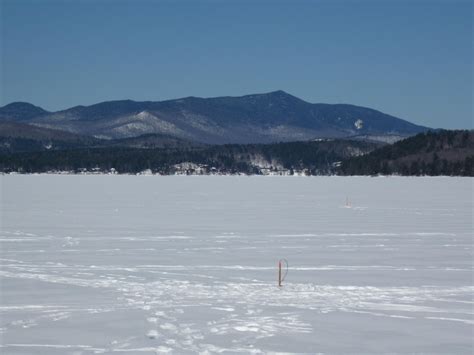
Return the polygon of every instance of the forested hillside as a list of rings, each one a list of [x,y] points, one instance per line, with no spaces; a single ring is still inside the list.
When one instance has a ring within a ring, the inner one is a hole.
[[[474,176],[474,131],[442,131],[423,133],[391,145],[361,141],[344,140],[340,139],[268,144],[201,145],[163,135],[147,135],[135,138],[112,140],[101,140],[73,135],[63,137],[59,140],[49,139],[47,131],[30,132],[21,137],[3,137],[3,149],[0,149],[0,172],[11,173],[63,172],[78,173],[82,172],[121,173],[190,174],[266,174],[289,175],[295,174],[312,175],[427,175]]]
[[[364,156],[349,158],[342,163],[338,173],[345,175],[370,175],[379,174],[388,175],[392,174],[407,175],[437,175],[474,176],[474,131],[463,130],[449,131],[442,131],[422,133],[398,142],[392,145],[388,145],[378,149]]]
[[[153,149],[133,148],[120,146],[103,148],[42,151],[0,155],[0,171],[26,173],[60,171],[76,172],[87,171],[107,172],[114,171],[121,173],[137,173],[145,171],[162,174],[172,174],[176,173],[191,174],[204,174],[211,173],[234,174],[238,173],[249,174],[292,174],[296,172],[304,174],[330,174],[341,160],[352,156],[365,154],[377,148],[380,144],[357,141],[337,140],[320,141],[246,145],[221,145],[198,147],[186,147],[162,149]]]

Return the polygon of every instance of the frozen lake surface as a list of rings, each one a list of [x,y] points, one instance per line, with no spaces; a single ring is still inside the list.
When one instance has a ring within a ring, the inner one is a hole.
[[[170,351],[176,353],[263,353],[275,351],[287,352],[370,353],[471,353],[473,349],[473,178],[255,177],[205,177],[12,175],[1,177],[0,353],[5,354],[98,354],[107,353],[152,354]],[[283,287],[277,288],[277,261],[285,257],[291,266]]]

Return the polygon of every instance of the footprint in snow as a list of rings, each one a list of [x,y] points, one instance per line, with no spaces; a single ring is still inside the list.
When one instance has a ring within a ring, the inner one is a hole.
[[[161,325],[160,324],[160,328],[164,330],[167,330],[171,332],[176,333],[177,329],[177,327],[173,324],[169,323],[165,323]]]
[[[158,331],[154,330],[149,330],[146,335],[149,339],[156,339],[159,335]]]

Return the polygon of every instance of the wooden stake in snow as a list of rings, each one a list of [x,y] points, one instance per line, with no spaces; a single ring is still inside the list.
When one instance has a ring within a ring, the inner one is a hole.
[[[286,276],[288,272],[288,263],[286,259],[280,259],[278,263],[278,286],[281,287],[282,287],[282,283],[286,277]],[[286,269],[284,273],[284,275],[282,275],[282,266],[283,262],[286,266]]]
[[[278,280],[278,286],[281,287],[281,281],[282,283],[281,276],[282,276],[281,271],[281,261],[280,259],[279,264]]]

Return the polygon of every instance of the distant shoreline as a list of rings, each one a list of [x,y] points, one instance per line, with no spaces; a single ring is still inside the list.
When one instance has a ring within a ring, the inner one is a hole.
[[[390,145],[381,145],[360,141],[336,140],[279,143],[264,145],[230,145],[167,149],[124,147],[83,148],[40,151],[29,151],[13,153],[0,153],[0,172],[9,173],[105,174],[160,175],[250,175],[305,176],[357,175],[364,176],[474,176],[474,131],[442,131],[422,133]]]
[[[264,177],[310,178],[314,177],[335,178],[474,178],[474,176],[454,175],[401,175],[397,174],[387,175],[339,175],[335,174],[327,175],[311,175],[295,174],[291,175],[275,174],[270,174],[266,175],[260,174],[161,174],[155,173],[151,174],[145,173],[146,174],[135,173],[108,173],[86,172],[82,173],[66,172],[49,172],[27,173],[9,172],[11,173],[0,172],[0,176],[103,176],[114,176],[121,177],[126,176],[149,177],[259,177],[266,178]]]

